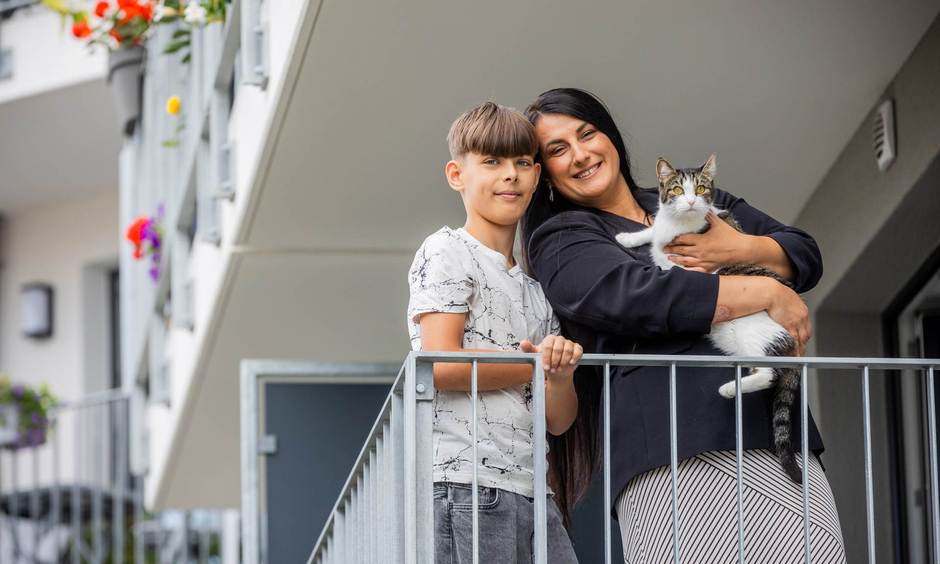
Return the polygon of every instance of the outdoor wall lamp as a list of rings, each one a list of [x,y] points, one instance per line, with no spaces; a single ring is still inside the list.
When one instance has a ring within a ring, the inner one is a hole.
[[[21,291],[22,315],[22,327],[23,335],[30,338],[41,339],[52,337],[53,332],[53,290],[50,285],[43,283],[29,283],[22,286]]]

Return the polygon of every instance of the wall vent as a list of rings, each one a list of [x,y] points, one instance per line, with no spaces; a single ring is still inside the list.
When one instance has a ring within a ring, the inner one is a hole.
[[[889,168],[896,158],[896,147],[894,117],[894,106],[892,100],[886,100],[879,105],[874,117],[872,142],[875,159],[879,170],[883,172]]]

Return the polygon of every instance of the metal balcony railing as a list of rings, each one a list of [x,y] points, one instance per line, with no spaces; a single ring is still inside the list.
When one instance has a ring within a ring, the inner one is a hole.
[[[0,450],[0,562],[13,564],[32,563],[112,564],[158,562],[165,563],[204,562],[220,553],[222,519],[219,513],[210,511],[147,513],[143,504],[143,477],[131,473],[129,427],[131,396],[119,389],[92,394],[56,407],[51,414],[49,430],[44,444]]]
[[[432,427],[433,362],[472,362],[472,397],[477,398],[477,367],[479,363],[525,363],[533,365],[534,453],[545,452],[546,442],[544,376],[539,355],[517,353],[409,353],[308,560],[308,564],[394,562],[412,564],[434,562],[431,431]],[[802,434],[801,439],[804,554],[805,562],[812,562],[810,497],[807,448],[802,448],[808,441],[808,373],[810,369],[858,369],[862,382],[865,488],[868,562],[875,562],[875,539],[872,471],[870,401],[870,370],[918,370],[924,373],[929,391],[933,389],[934,370],[940,366],[940,359],[827,358],[758,358],[709,356],[605,355],[589,354],[580,364],[603,367],[603,456],[605,544],[606,563],[611,559],[610,408],[610,375],[612,366],[668,366],[671,464],[671,494],[674,562],[679,562],[682,539],[682,523],[677,484],[676,373],[687,367],[733,367],[739,390],[742,368],[762,366],[793,367],[801,369],[800,413]],[[259,483],[253,469],[259,449],[256,417],[247,417],[258,397],[243,392],[254,387],[253,374],[242,369],[243,469],[244,499],[257,501]],[[940,502],[938,498],[937,426],[934,394],[928,392],[928,484],[933,562],[940,562]],[[547,563],[546,516],[546,459],[535,455],[534,546],[535,563]],[[735,397],[738,561],[744,563],[745,536],[742,483],[742,402],[740,390]],[[478,505],[475,469],[472,500],[474,563],[478,563]],[[243,518],[247,521],[246,538],[258,524],[257,503],[243,504]],[[265,561],[256,544],[244,554],[246,564]],[[473,407],[473,433],[476,437],[476,400]]]

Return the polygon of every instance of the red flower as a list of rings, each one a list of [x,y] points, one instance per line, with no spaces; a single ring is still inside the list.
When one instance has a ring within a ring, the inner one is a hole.
[[[142,216],[136,219],[128,228],[125,236],[134,246],[133,259],[141,259],[143,255],[142,245],[144,241],[143,234],[145,230],[151,222],[150,217]]]
[[[149,22],[152,20],[153,5],[151,2],[147,2],[140,7],[140,14],[142,18]]]
[[[142,15],[142,11],[140,6],[135,3],[134,4],[130,4],[122,8],[123,13],[123,17],[118,21],[118,25],[123,25],[128,23],[134,18]]]
[[[92,32],[86,21],[82,20],[74,23],[72,27],[72,31],[73,35],[77,38],[85,38],[91,35]]]
[[[122,38],[120,33],[115,29],[111,29],[108,33],[119,45],[123,43],[123,38]]]
[[[137,6],[138,4],[137,0],[117,0],[117,4],[120,9],[125,10],[130,7],[132,8]]]
[[[95,15],[100,18],[104,18],[109,5],[107,1],[99,1],[96,5],[94,11]]]

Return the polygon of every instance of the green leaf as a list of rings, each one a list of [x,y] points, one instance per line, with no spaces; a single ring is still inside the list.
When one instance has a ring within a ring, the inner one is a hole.
[[[175,148],[179,146],[181,142],[177,139],[170,139],[162,142],[161,145],[166,148]]]
[[[192,32],[188,29],[177,29],[172,35],[172,39],[178,39],[182,37],[190,37]]]
[[[191,60],[191,53],[188,52],[181,60],[182,63],[189,63]]]
[[[188,47],[190,45],[190,41],[188,39],[184,40],[180,40],[173,42],[169,45],[163,50],[163,54],[172,54],[177,52],[184,48]]]

